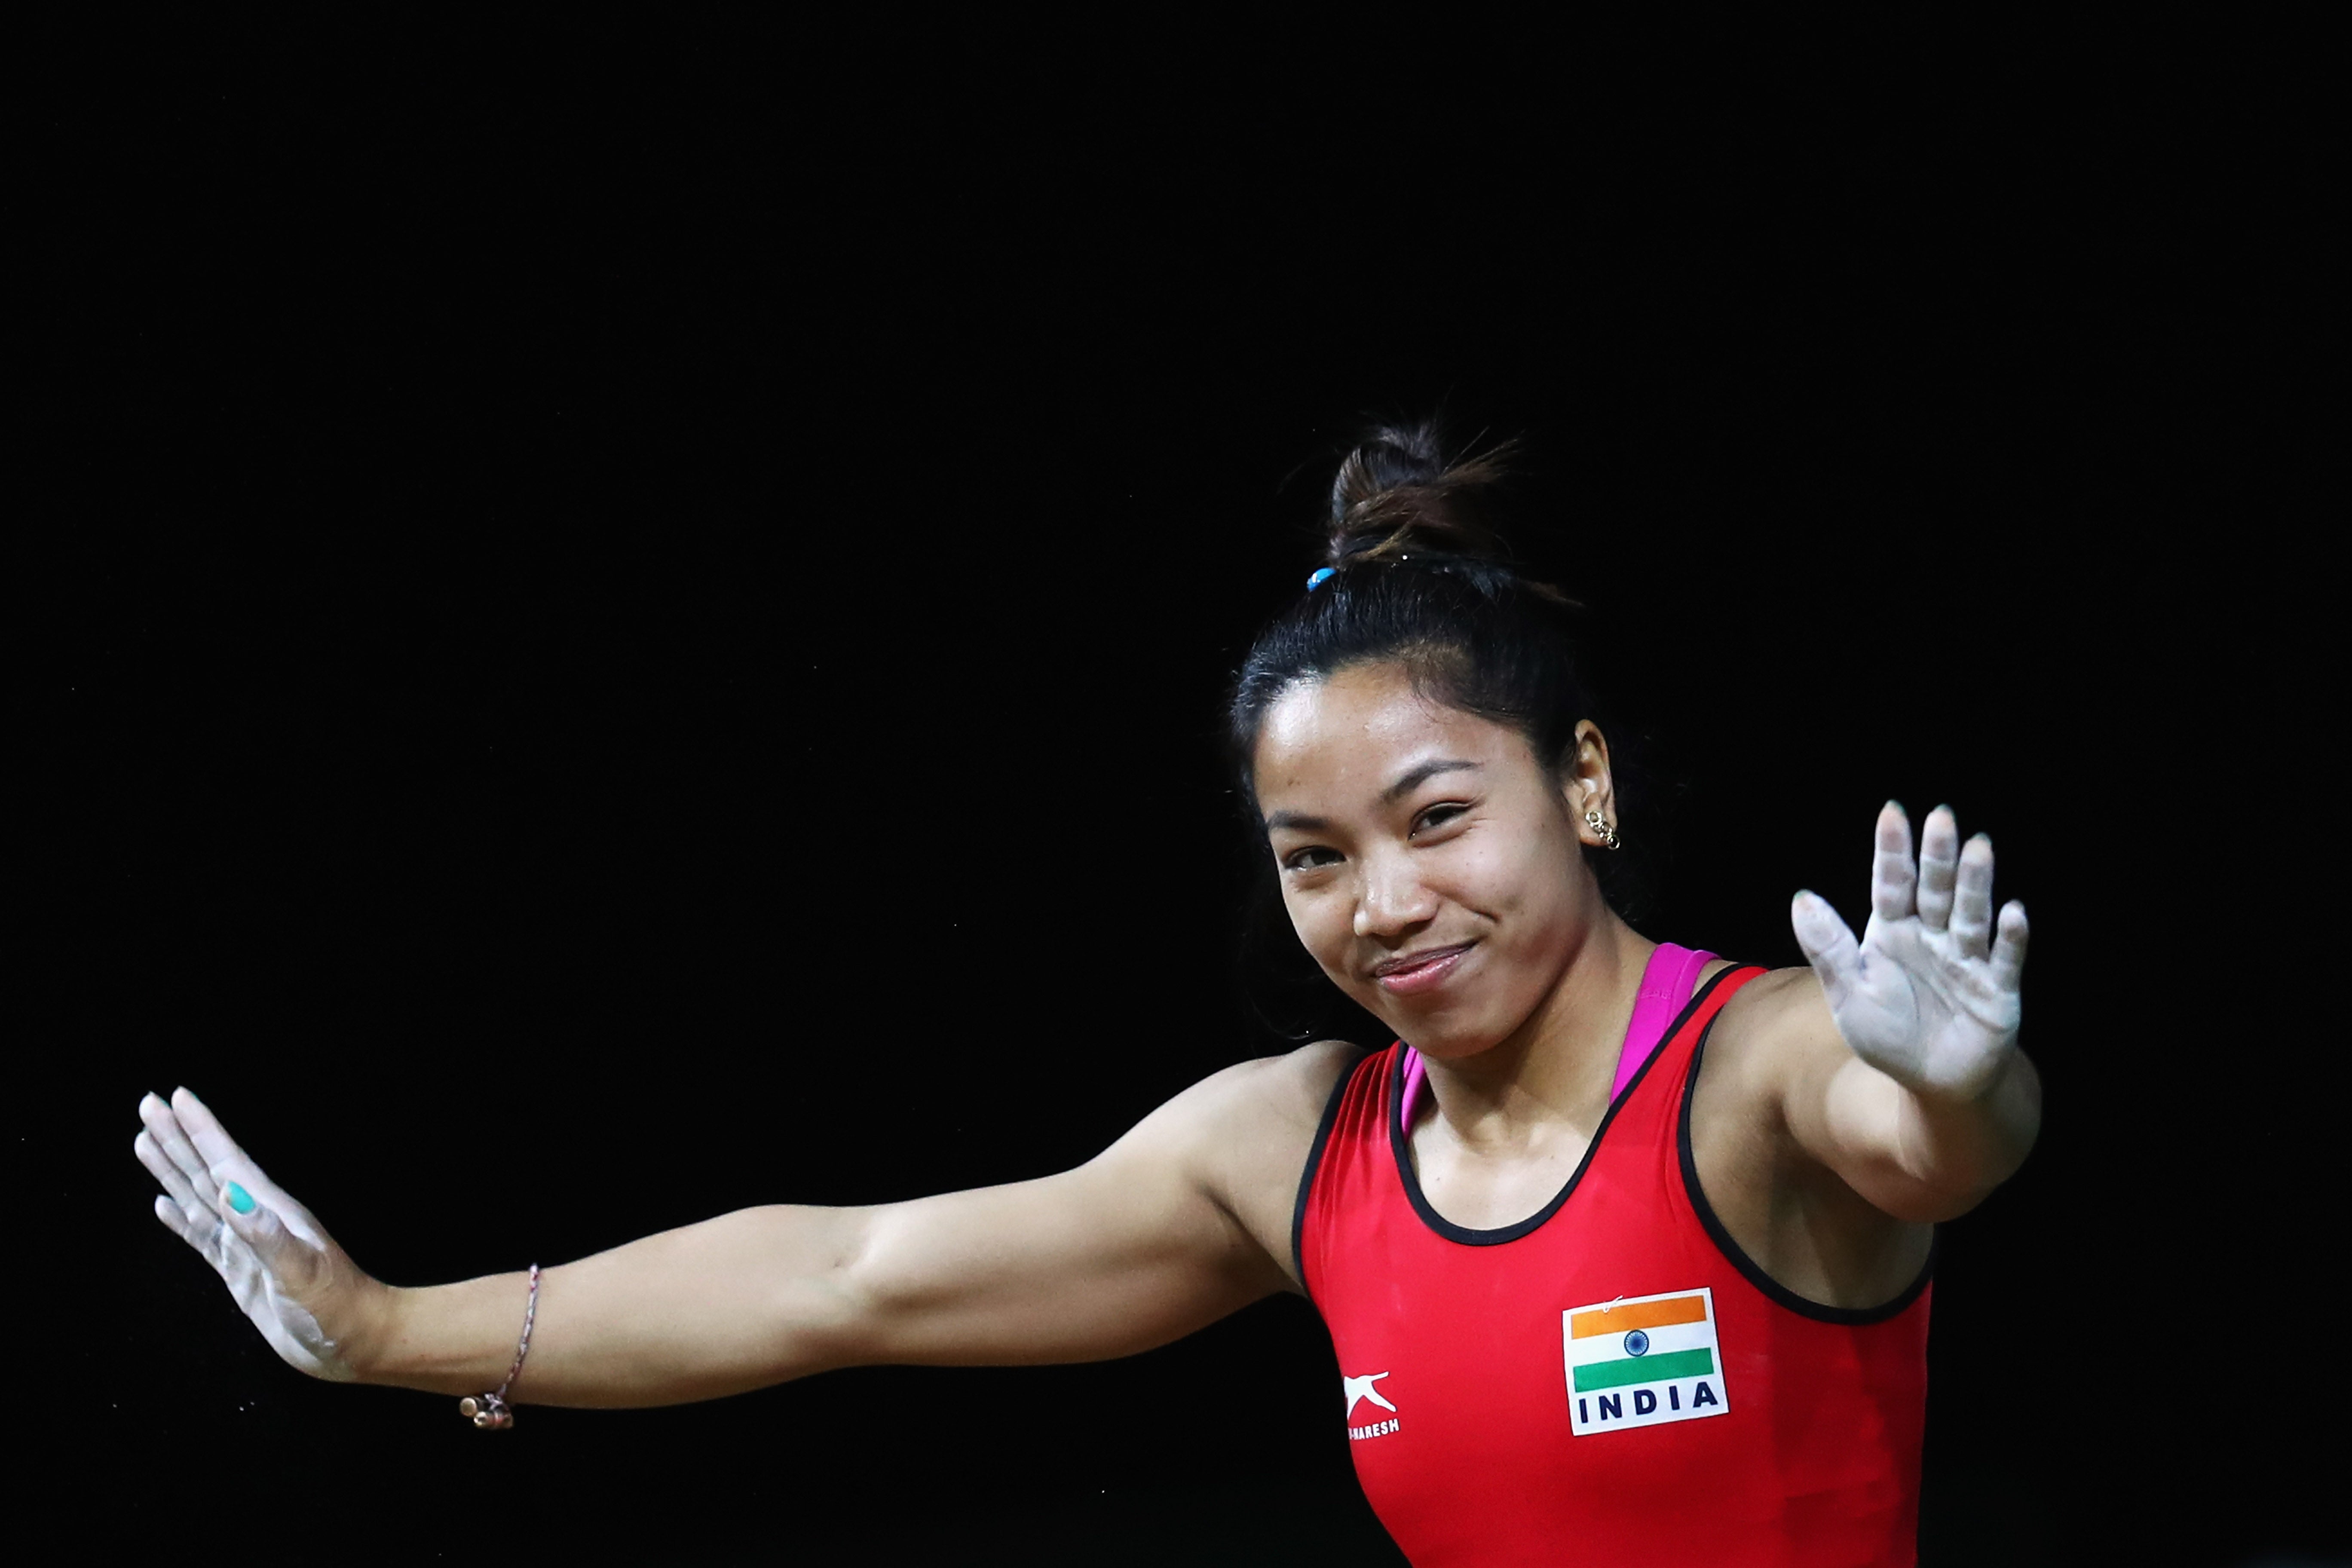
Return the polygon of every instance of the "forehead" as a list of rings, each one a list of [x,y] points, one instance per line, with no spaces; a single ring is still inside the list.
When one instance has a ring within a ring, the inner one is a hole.
[[[1254,755],[1254,779],[1261,803],[1270,809],[1312,797],[1320,805],[1338,805],[1349,795],[1382,791],[1407,768],[1438,754],[1491,764],[1508,759],[1529,760],[1525,742],[1515,730],[1421,696],[1401,667],[1385,664],[1353,667],[1322,680],[1296,683],[1268,708]]]

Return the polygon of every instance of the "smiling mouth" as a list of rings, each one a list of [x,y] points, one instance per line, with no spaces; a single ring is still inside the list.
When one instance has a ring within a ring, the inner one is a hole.
[[[1474,944],[1465,942],[1390,958],[1374,966],[1372,976],[1379,984],[1393,994],[1408,994],[1423,990],[1441,983]]]

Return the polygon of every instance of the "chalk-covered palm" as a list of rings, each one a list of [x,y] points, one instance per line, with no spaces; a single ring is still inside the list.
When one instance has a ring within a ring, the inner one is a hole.
[[[2013,1056],[2021,1016],[2020,985],[2028,932],[2024,909],[2013,900],[1992,914],[1993,851],[1990,839],[1979,834],[1961,847],[1954,813],[1939,806],[1928,816],[1915,871],[1910,823],[1900,806],[1890,802],[1878,816],[1872,887],[1872,913],[1860,942],[1834,910],[1815,893],[1800,893],[1791,910],[1794,932],[1822,984],[1836,1026],[1854,1055],[1917,1093],[1942,1099],[1971,1099],[1990,1087]]]
[[[218,1271],[237,1303],[283,1360],[301,1372],[333,1381],[352,1381],[357,1376],[336,1342],[323,1331],[312,1309],[326,1310],[373,1283],[326,1235],[310,1213],[269,1180],[194,1095],[181,1088],[168,1104],[151,1093],[140,1104],[142,1130],[134,1142],[135,1153],[165,1191],[153,1204],[156,1215]],[[231,1202],[231,1183],[251,1199],[251,1212],[238,1213]]]

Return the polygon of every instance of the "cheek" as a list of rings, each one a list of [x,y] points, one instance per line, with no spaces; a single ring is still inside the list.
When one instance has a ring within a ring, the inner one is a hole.
[[[1334,984],[1352,994],[1356,983],[1349,958],[1355,940],[1353,902],[1350,897],[1336,891],[1326,891],[1319,895],[1286,896],[1285,903],[1297,936],[1310,956]]]
[[[1286,888],[1282,898],[1295,933],[1309,952],[1319,960],[1328,959],[1332,943],[1350,934],[1350,924],[1344,900],[1328,893],[1296,893]]]
[[[1454,869],[1454,896],[1465,905],[1515,928],[1513,945],[1542,945],[1553,936],[1558,917],[1574,906],[1575,858],[1573,848],[1541,834],[1495,837],[1475,845],[1465,843],[1463,855]]]

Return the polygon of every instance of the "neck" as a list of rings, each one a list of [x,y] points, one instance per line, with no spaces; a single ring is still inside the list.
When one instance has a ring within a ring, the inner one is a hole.
[[[1657,947],[1604,908],[1541,1004],[1512,1035],[1477,1056],[1449,1061],[1425,1059],[1431,1091],[1451,1131],[1465,1143],[1499,1149],[1525,1144],[1563,1126],[1590,1138],[1605,1112],[1619,1056],[1648,960]]]

